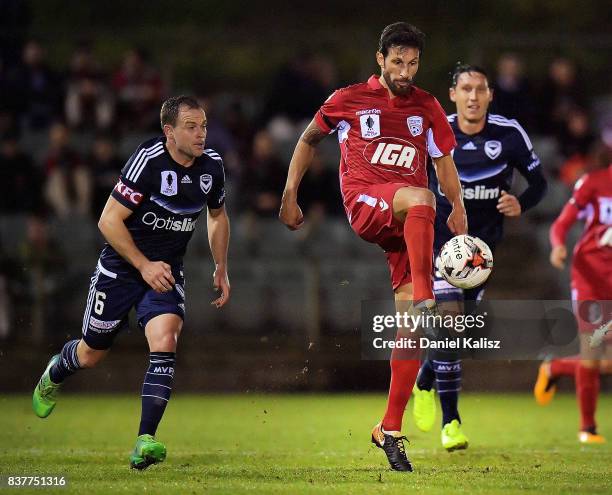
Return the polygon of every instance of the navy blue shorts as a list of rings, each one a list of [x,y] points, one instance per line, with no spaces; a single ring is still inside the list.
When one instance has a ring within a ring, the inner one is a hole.
[[[162,314],[175,314],[184,319],[185,313],[185,305],[184,278],[182,266],[172,266],[172,272],[176,283],[171,291],[161,294],[154,291],[139,275],[133,276],[118,275],[104,268],[99,260],[97,267],[92,277],[83,320],[82,332],[84,341],[93,349],[104,350],[111,347],[114,339],[120,330],[128,324],[128,313],[135,306],[138,325],[143,329],[151,319]]]

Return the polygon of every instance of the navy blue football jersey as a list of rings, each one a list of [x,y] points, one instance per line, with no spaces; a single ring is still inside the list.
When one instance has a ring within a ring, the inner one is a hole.
[[[141,144],[123,167],[119,181],[112,192],[112,197],[134,213],[124,222],[137,246],[150,261],[163,261],[172,265],[181,264],[188,243],[196,227],[200,215],[205,206],[211,209],[219,209],[225,200],[223,161],[213,149],[208,149],[187,168],[173,161],[165,145],[166,137],[159,137]],[[104,270],[115,273],[133,274],[136,270],[107,243],[99,257]]]
[[[512,185],[514,170],[518,170],[527,180],[528,186],[524,192],[517,196],[523,212],[537,204],[545,194],[546,182],[542,174],[540,161],[533,149],[530,139],[517,121],[508,119],[500,115],[488,114],[486,123],[482,131],[473,135],[464,134],[459,128],[456,113],[447,117],[455,135],[457,143],[453,155],[463,190],[463,194],[468,220],[468,233],[482,239],[493,249],[502,236],[504,215],[496,209],[502,190],[509,192]],[[446,224],[451,208],[450,204],[442,192],[433,169],[430,166],[429,186],[436,196],[437,204],[435,246],[437,251],[452,235]]]

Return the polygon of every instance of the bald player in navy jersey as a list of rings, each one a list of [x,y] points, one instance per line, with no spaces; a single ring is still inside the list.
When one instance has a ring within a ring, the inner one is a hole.
[[[83,320],[82,337],[66,343],[60,353],[51,358],[33,394],[33,408],[37,416],[44,418],[53,412],[61,384],[68,377],[81,369],[94,367],[105,357],[119,331],[128,324],[128,312],[135,307],[138,325],[144,332],[150,348],[150,358],[142,389],[142,413],[136,446],[130,458],[131,468],[143,469],[166,458],[166,447],[153,437],[170,398],[174,372],[176,347],[185,315],[185,284],[183,260],[187,245],[198,223],[201,212],[206,208],[208,236],[215,265],[213,284],[222,294],[211,303],[219,308],[227,303],[231,291],[227,273],[227,255],[229,239],[229,221],[225,209],[224,172],[222,159],[214,150],[205,148],[207,119],[204,111],[196,100],[187,96],[169,98],[161,108],[161,125],[164,135],[143,143],[128,160],[100,218],[98,225],[107,242],[101,254],[92,278]]]

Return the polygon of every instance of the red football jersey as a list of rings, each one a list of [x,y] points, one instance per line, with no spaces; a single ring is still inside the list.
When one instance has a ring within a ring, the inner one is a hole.
[[[574,250],[572,265],[572,285],[581,299],[585,297],[606,300],[612,300],[612,163],[607,168],[595,171],[584,176],[576,183],[572,197],[563,212],[553,225],[551,232],[551,239],[553,246],[564,242],[566,234],[576,217],[582,217],[586,219],[585,228]],[[572,215],[572,210],[577,212]]]
[[[339,89],[330,96],[314,117],[320,130],[327,133],[337,132],[341,150],[340,175],[342,194],[346,198],[347,192],[366,185],[390,183],[403,183],[414,186],[427,187],[427,154],[435,158],[450,154],[456,144],[455,138],[444,111],[435,97],[414,85],[408,95],[391,98],[387,89],[381,85],[378,76],[373,75],[365,82]]]

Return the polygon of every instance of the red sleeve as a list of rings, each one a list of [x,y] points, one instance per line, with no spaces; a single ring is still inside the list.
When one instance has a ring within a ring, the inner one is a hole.
[[[591,200],[592,192],[592,183],[591,176],[587,174],[583,176],[576,182],[572,196],[573,197],[569,200],[580,210],[584,209]]]
[[[549,234],[550,241],[552,248],[565,244],[565,240],[568,232],[572,227],[578,216],[579,210],[574,203],[570,200],[563,209],[561,213],[551,226]]]
[[[321,131],[328,133],[332,133],[340,121],[344,120],[344,114],[343,91],[337,90],[328,97],[328,98],[317,112],[314,118],[317,125]]]
[[[432,97],[431,112],[431,127],[427,131],[427,140],[428,152],[432,158],[438,158],[442,156],[450,154],[456,145],[455,136],[444,111],[435,97]]]

